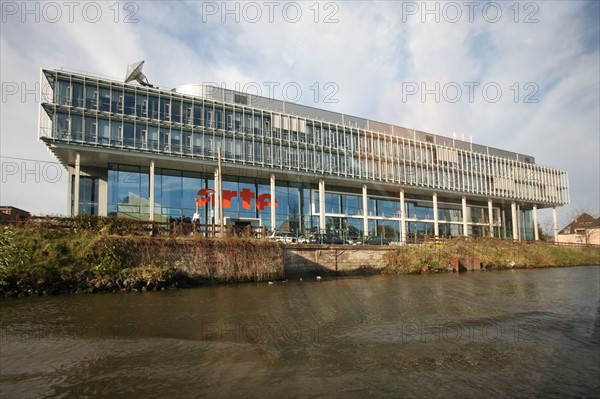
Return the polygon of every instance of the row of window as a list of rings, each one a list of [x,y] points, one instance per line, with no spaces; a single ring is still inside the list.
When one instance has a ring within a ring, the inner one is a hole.
[[[368,229],[365,235],[363,221],[359,219],[343,217],[326,217],[326,230],[343,239],[350,240],[355,240],[366,235],[383,237],[389,240],[398,242],[402,240],[402,233],[398,222],[389,220],[379,220],[373,219],[368,221]],[[408,221],[405,225],[405,241],[409,241],[417,240],[425,236],[431,237],[435,235],[434,227],[434,223],[430,222],[414,221]],[[463,225],[440,222],[438,225],[439,237],[457,237],[463,235]],[[485,225],[469,225],[467,228],[467,234],[471,236],[489,236],[489,226]],[[507,232],[507,228],[500,226],[494,226],[494,237],[504,237]],[[508,232],[510,235],[510,228]]]
[[[198,188],[213,188],[213,181],[210,175],[163,169],[158,169],[155,178],[155,220],[170,221],[190,221],[193,213],[197,210],[204,222],[209,223],[214,221],[214,206],[209,202],[203,207],[195,208]],[[108,214],[140,219],[147,218],[150,211],[149,196],[149,168],[120,165],[112,165],[108,177]],[[304,234],[319,227],[319,209],[318,192],[315,187],[299,184],[278,182],[276,189],[276,229],[292,229]],[[341,236],[363,234],[362,197],[357,194],[326,191],[325,195],[326,229]],[[398,241],[400,233],[398,218],[399,200],[374,196],[368,196],[368,216],[396,219],[368,219],[368,233],[383,236]],[[432,202],[408,199],[405,204],[407,237],[434,234]],[[439,236],[462,236],[462,211],[460,205],[440,202],[438,206]],[[245,218],[260,218],[265,226],[271,229],[270,208],[258,209],[254,207],[247,209],[241,203],[241,195],[232,196],[224,213],[224,217]],[[81,176],[79,212],[89,214],[98,214],[98,178]],[[225,177],[229,180],[224,182],[224,190],[240,193],[245,189],[254,194],[253,198],[271,191],[267,180]],[[488,207],[467,205],[468,235],[489,235]],[[504,218],[511,220],[508,209],[505,216],[499,208],[493,208],[494,232],[495,237],[510,237],[512,233]],[[533,220],[531,210],[525,210],[521,212],[520,222],[521,236],[529,239],[533,238]],[[332,214],[344,214],[353,216],[332,216]],[[70,184],[73,190],[74,177]],[[74,196],[72,191],[71,199],[73,204]]]
[[[301,148],[277,141],[244,137],[238,138],[221,136],[213,131],[195,132],[135,123],[63,113],[57,113],[55,119],[55,138],[119,147],[205,157],[216,157],[218,148],[222,148],[222,157],[226,160],[270,165],[310,172],[331,174],[396,182],[406,184],[477,193],[490,193],[500,196],[509,196],[516,191],[528,194],[526,199],[541,198],[551,201],[558,196],[559,191],[554,185],[531,184],[525,181],[519,182],[511,179],[492,177],[485,171],[478,173],[468,173],[467,169],[416,164],[403,162],[381,162],[371,158],[362,158],[330,149],[319,149]]]
[[[96,111],[185,125],[192,127],[211,128],[269,137],[279,138],[296,142],[328,146],[358,149],[358,130],[349,128],[345,131],[339,130],[329,124],[313,123],[284,116],[254,111],[247,109],[228,109],[213,102],[191,102],[172,99],[170,95],[166,97],[157,97],[126,91],[121,88],[110,87],[85,86],[81,83],[58,81],[56,94],[54,100],[56,104]]]
[[[142,123],[127,123],[110,116],[106,119],[74,113],[58,115],[58,137],[70,140],[189,155],[214,156],[222,135],[229,131],[239,134],[241,141],[224,139],[224,159],[278,165],[288,168],[394,182],[429,187],[537,201],[565,203],[566,177],[556,171],[467,151],[438,146],[431,142],[420,142],[384,134],[370,133],[351,128],[245,108],[228,109],[225,105],[202,99],[185,99],[173,93],[153,93],[128,89],[119,85],[102,86],[95,82],[84,83],[57,80],[54,100],[57,104],[88,110],[147,119]],[[255,140],[263,142],[265,137],[291,141],[278,145],[258,145]],[[325,146],[311,155],[304,148],[312,145]],[[224,131],[206,135],[211,128]],[[422,163],[420,168],[412,163]]]
[[[494,162],[483,154],[468,153],[463,151],[436,146],[433,142],[415,142],[411,140],[378,133],[360,134],[359,129],[332,125],[315,121],[311,121],[249,109],[229,109],[214,102],[208,102],[201,99],[193,101],[172,98],[170,92],[165,96],[125,90],[122,86],[102,87],[95,83],[87,84],[58,80],[54,103],[90,110],[187,125],[204,128],[213,128],[268,137],[272,137],[299,143],[313,144],[359,152],[364,156],[382,157],[387,159],[412,161],[458,167],[475,171],[492,171]],[[529,180],[535,179],[535,175],[531,170],[519,169],[512,166],[510,169],[496,168],[494,172],[496,176],[518,178]]]
[[[179,171],[158,168],[155,172],[154,192],[155,212],[173,217],[194,213],[197,204],[198,190],[205,188],[214,188],[214,181],[210,175],[199,173],[186,173]],[[149,183],[149,168],[121,165],[114,165],[109,169],[108,180],[108,205],[109,213],[148,213],[150,208]],[[223,190],[231,193],[225,207],[225,215],[232,217],[246,217],[270,220],[270,206],[262,207],[255,206],[257,199],[264,194],[270,195],[270,185],[268,181],[227,177],[223,184]],[[306,185],[277,182],[275,194],[277,203],[276,212],[278,219],[287,220],[305,218],[319,214],[320,210],[317,188]],[[325,214],[340,214],[360,216],[364,214],[361,195],[335,192],[325,192]],[[400,200],[368,195],[367,206],[367,215],[374,217],[400,218]],[[413,201],[408,200],[405,204],[406,219],[433,220],[433,202]],[[462,209],[460,204],[451,204],[440,202],[438,206],[438,220],[443,221],[462,223]],[[468,223],[488,224],[488,208],[469,205],[467,209]],[[251,201],[244,205],[241,193],[245,190],[250,194]],[[501,224],[499,208],[494,208],[494,223]],[[211,203],[205,202],[205,208],[211,209]],[[84,196],[80,196],[80,200],[84,201]]]
[[[336,193],[326,192],[325,197],[325,212],[328,214],[338,214],[363,216],[362,196]],[[368,196],[368,216],[395,218],[400,218],[400,201],[393,199],[385,199]],[[405,201],[405,217],[409,219],[430,220],[434,220],[434,214],[433,203],[428,203]],[[463,222],[463,216],[462,205],[458,204],[438,203],[438,221],[443,221],[461,223]],[[474,223],[489,224],[489,211],[487,207],[475,206],[468,205],[467,208],[467,223]],[[501,224],[500,219],[500,208],[493,208],[493,217],[494,223]],[[319,208],[318,200],[315,204],[315,210],[318,214]]]

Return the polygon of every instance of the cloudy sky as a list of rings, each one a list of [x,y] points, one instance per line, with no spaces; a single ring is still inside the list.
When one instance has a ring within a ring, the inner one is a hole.
[[[39,97],[35,92],[41,69],[67,68],[123,79],[128,64],[145,59],[144,72],[152,84],[167,88],[187,83],[212,82],[232,89],[243,88],[255,93],[453,137],[471,139],[477,143],[535,156],[537,164],[563,169],[569,172],[572,204],[561,209],[558,217],[563,225],[576,208],[600,214],[600,85],[599,34],[600,1],[506,2],[322,2],[113,2],[38,2],[2,1],[1,42],[1,76],[2,88],[0,146],[2,170],[0,202],[43,214],[65,214],[67,206],[67,178],[64,171],[57,177],[54,157],[38,139],[37,128]],[[541,220],[550,219],[551,213],[543,210]]]

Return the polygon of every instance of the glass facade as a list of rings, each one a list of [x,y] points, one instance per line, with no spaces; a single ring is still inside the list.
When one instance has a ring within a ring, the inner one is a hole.
[[[193,216],[196,211],[200,214],[200,220],[206,223],[214,223],[215,202],[214,191],[214,174],[156,168],[154,178],[154,220],[159,221],[191,222]],[[126,165],[111,164],[108,173],[108,216],[128,217],[149,221],[150,201],[149,168]],[[243,219],[261,219],[264,225],[272,229],[270,221],[271,214],[270,183],[262,179],[251,179],[232,176],[224,176],[223,189],[223,198],[224,218]],[[278,182],[276,186],[276,214],[278,223],[275,228],[284,228],[299,232],[311,227],[310,206],[305,206],[304,201],[310,201],[310,187],[292,183]],[[198,203],[198,198],[206,200]],[[309,210],[308,215],[302,210]]]
[[[449,148],[446,144],[419,141],[398,135],[375,132],[369,130],[259,109],[243,104],[213,101],[198,97],[190,97],[176,92],[105,82],[94,79],[56,73],[53,102],[56,106],[51,117],[54,128],[50,135],[56,139],[144,151],[157,151],[168,154],[195,157],[215,157],[218,147],[222,148],[224,161],[246,163],[308,172],[437,189],[505,198],[564,204],[567,200],[566,174],[558,170],[542,167],[529,162],[505,158],[461,148]]]
[[[105,151],[121,154],[123,159],[106,164],[107,177],[80,177],[78,212],[97,214],[106,207],[106,214],[146,220],[190,221],[196,211],[206,223],[214,222],[214,169],[219,148],[225,169],[223,181],[224,198],[223,217],[231,219],[258,219],[268,228],[302,232],[324,230],[343,236],[376,235],[397,241],[413,236],[441,236],[480,235],[509,236],[514,229],[524,238],[533,235],[532,205],[543,207],[568,204],[568,180],[565,172],[535,164],[530,157],[385,124],[288,103],[278,107],[266,102],[256,105],[238,93],[222,91],[217,95],[188,95],[181,92],[127,84],[64,71],[43,71],[50,88],[43,93],[41,135],[44,140],[82,151],[93,148],[96,154]],[[182,169],[158,163],[151,183],[149,162],[158,158],[178,160]],[[513,230],[510,202],[519,202],[522,207]],[[256,171],[238,176],[231,172],[236,168]],[[106,200],[100,193],[98,184],[106,180]],[[436,215],[432,194],[439,192]],[[406,191],[403,210],[399,193],[401,189]],[[461,196],[469,197],[468,206],[462,207]],[[321,200],[318,179],[325,182]],[[484,204],[488,199],[493,202],[491,219],[489,207]],[[272,174],[275,184],[273,194],[268,173]],[[71,191],[71,211],[75,212],[74,195]],[[339,188],[341,179],[354,183]],[[131,161],[144,159],[146,165]]]
[[[319,231],[319,192],[314,186],[282,181],[276,182],[275,191],[276,225],[271,225],[271,190],[269,181],[225,175],[223,184],[224,202],[224,218],[241,219],[260,219],[263,226],[303,234]],[[363,197],[357,194],[325,191],[325,231],[349,239],[356,239],[365,235],[378,235],[394,241],[401,240],[400,200],[367,195],[367,231],[364,227],[365,211],[362,207]],[[214,222],[214,174],[156,168],[154,179],[154,220],[159,221],[191,222],[193,214],[197,211],[202,222],[209,224]],[[108,173],[108,214],[113,216],[130,217],[143,220],[149,220],[150,200],[149,169],[145,167],[111,164]],[[434,236],[433,202],[406,198],[405,205],[406,237]],[[455,203],[438,202],[439,237],[451,237],[463,235],[462,205]],[[489,235],[488,207],[468,206],[468,212],[472,215],[468,222],[470,235]],[[97,188],[92,191],[92,179],[81,179],[82,192],[90,192],[86,195],[80,194],[80,201],[86,213],[95,214],[97,199]],[[532,234],[531,221],[531,212],[524,212],[523,233],[527,236]],[[497,216],[493,221],[497,236],[502,223]],[[493,207],[493,214],[498,216],[501,209]],[[205,200],[197,207],[199,198]]]
[[[89,215],[99,215],[98,202],[98,179],[93,177],[80,176],[79,187],[79,209],[81,213]],[[69,203],[72,215],[75,203],[75,176],[72,174],[70,188],[71,193],[70,198],[70,205]]]
[[[116,216],[131,217],[137,219],[148,220],[149,210],[149,181],[148,168],[142,168],[134,166],[120,165],[110,165],[108,172],[109,189],[108,192],[108,214]]]

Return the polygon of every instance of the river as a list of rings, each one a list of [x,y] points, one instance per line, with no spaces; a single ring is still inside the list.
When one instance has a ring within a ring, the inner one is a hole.
[[[0,398],[126,398],[139,397],[341,398],[386,397],[463,398],[600,397],[600,266],[585,267],[413,276],[381,276],[281,282],[273,284],[245,284],[160,292],[101,294],[17,299],[0,301]]]

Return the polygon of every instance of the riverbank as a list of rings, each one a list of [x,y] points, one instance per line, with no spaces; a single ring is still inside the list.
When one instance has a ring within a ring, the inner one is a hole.
[[[282,280],[296,274],[318,276],[340,276],[362,274],[419,274],[471,270],[491,270],[600,264],[600,247],[565,247],[543,242],[529,243],[482,238],[474,239],[465,238],[398,247],[362,246],[286,245],[262,239],[228,238],[206,239],[198,236],[156,237],[128,234],[118,229],[119,225],[98,223],[93,219],[81,219],[69,230],[27,225],[21,228],[4,227],[0,229],[0,297],[10,297],[124,291],[143,291],[162,290],[231,282],[261,282]]]
[[[385,267],[381,272],[391,274],[420,274],[470,270],[496,270],[591,265],[600,265],[600,247],[588,246],[563,246],[540,241],[536,242],[516,242],[487,238],[461,238],[459,239],[406,246],[384,254]]]
[[[0,297],[8,297],[120,291],[142,291],[161,290],[229,282],[256,282],[283,279],[283,268],[282,245],[271,241],[239,238],[205,239],[198,237],[172,237],[120,236],[105,230],[79,228],[74,231],[52,230],[26,227],[22,228],[3,227],[0,231]]]

